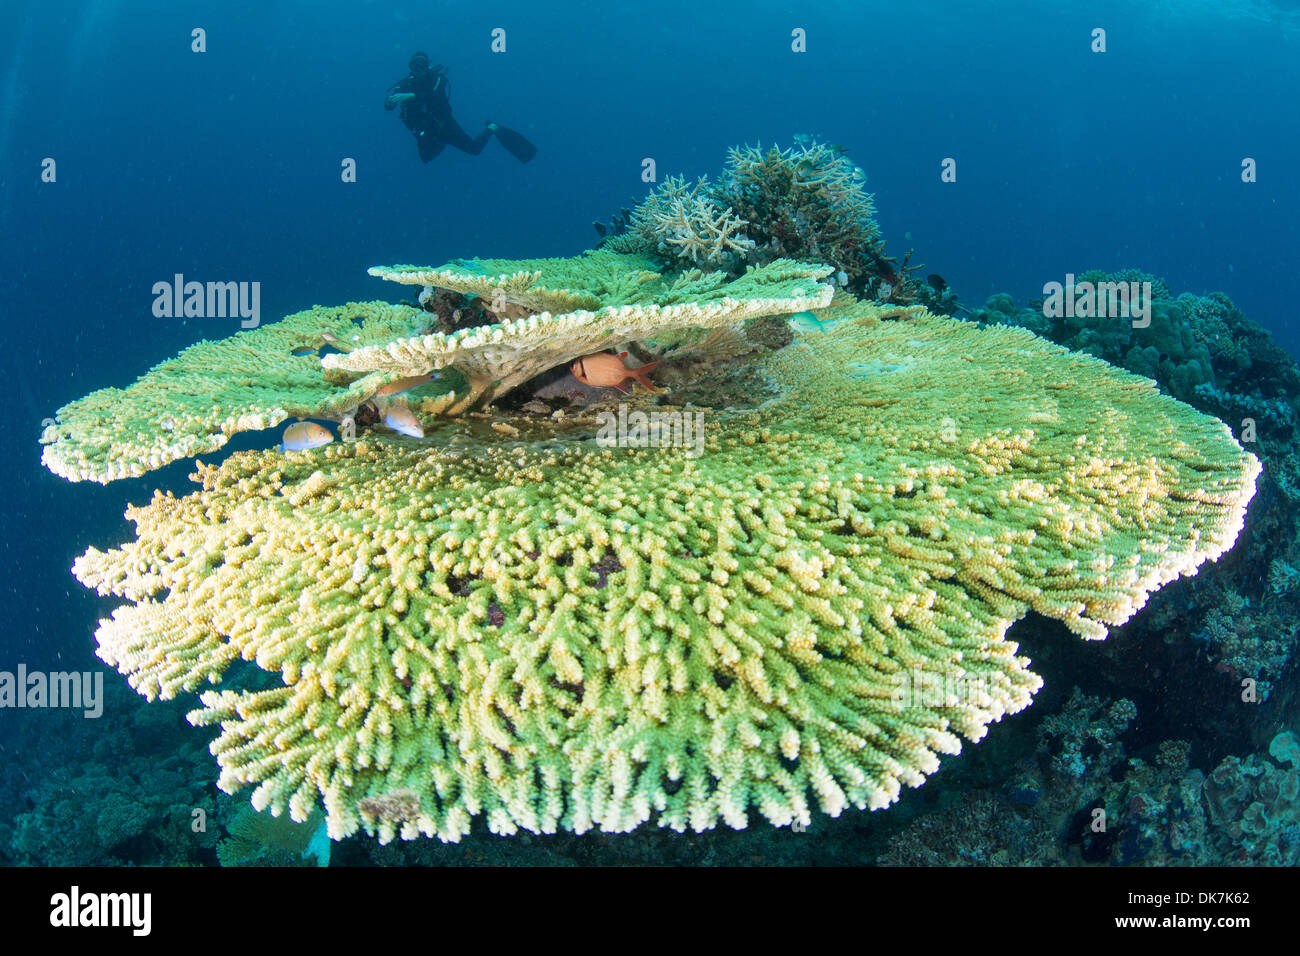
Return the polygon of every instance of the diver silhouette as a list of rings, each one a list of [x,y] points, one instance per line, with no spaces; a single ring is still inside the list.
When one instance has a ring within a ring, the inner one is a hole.
[[[387,110],[398,108],[403,123],[416,137],[420,159],[427,164],[449,145],[473,155],[479,154],[493,135],[505,149],[522,162],[528,162],[536,154],[536,147],[518,132],[489,121],[476,136],[470,137],[453,117],[448,94],[447,68],[442,65],[431,66],[427,53],[415,52],[408,62],[409,73],[389,88],[384,105]]]

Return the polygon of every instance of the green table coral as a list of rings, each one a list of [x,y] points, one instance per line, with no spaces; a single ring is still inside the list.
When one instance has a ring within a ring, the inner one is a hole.
[[[316,307],[220,341],[201,341],[159,365],[125,389],[103,388],[60,409],[42,436],[44,465],[69,481],[89,480],[101,483],[142,474],[181,459],[220,450],[234,434],[271,428],[290,418],[337,418],[371,396],[384,382],[376,378],[348,385],[323,375],[318,351],[333,343],[358,347],[411,334],[423,323],[423,313],[413,308],[372,301],[336,307]]]
[[[486,405],[536,375],[584,355],[639,339],[671,340],[686,333],[829,304],[828,267],[780,260],[730,280],[721,273],[688,272],[662,275],[642,256],[595,251],[569,259],[465,260],[437,269],[375,267],[370,274],[403,284],[430,285],[485,297],[504,320],[491,326],[428,334],[428,316],[419,309],[376,302],[308,310],[217,342],[202,341],[148,372],[127,389],[105,388],[60,409],[42,436],[44,465],[64,479],[104,482],[143,474],[177,460],[220,450],[235,433],[273,428],[291,417],[340,419],[371,398],[388,382],[452,367],[465,379],[443,394],[436,410],[450,416]],[[328,346],[337,350],[319,357]]]
[[[433,271],[401,266],[371,269],[371,273],[392,281],[470,293],[490,300],[494,312],[513,317],[494,325],[416,336],[324,358],[325,369],[359,374],[383,372],[393,376],[419,376],[448,367],[459,369],[469,381],[468,391],[444,409],[448,415],[487,405],[539,374],[580,357],[638,340],[677,339],[685,330],[730,327],[745,320],[827,306],[834,289],[823,282],[831,268],[780,259],[729,281],[722,272],[691,271],[666,275],[653,271],[645,257],[599,250],[574,259],[518,260],[473,260]]]
[[[221,725],[214,745],[224,790],[253,786],[253,805],[305,819],[321,803],[335,839],[363,829],[381,837],[460,839],[480,817],[493,832],[627,831],[649,821],[678,830],[746,825],[754,812],[777,825],[809,822],[812,812],[885,807],[1003,715],[1023,709],[1042,682],[1005,632],[1030,607],[1093,639],[1130,617],[1152,590],[1218,556],[1238,535],[1259,467],[1222,424],[1156,392],[1152,383],[1019,331],[848,302],[821,314],[836,323],[758,361],[780,396],[752,410],[708,413],[703,457],[686,448],[602,448],[572,439],[537,444],[466,430],[459,445],[376,438],[301,453],[245,452],[197,469],[201,490],[129,510],[138,538],[111,551],[88,550],[73,571],[86,586],[127,599],[98,630],[99,654],[151,700],[218,683],[241,658],[279,682],[274,688],[205,690],[192,722]]]

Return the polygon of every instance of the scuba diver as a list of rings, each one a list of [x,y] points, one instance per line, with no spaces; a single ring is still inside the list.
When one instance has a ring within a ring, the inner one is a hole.
[[[398,108],[403,123],[415,135],[421,160],[427,164],[449,144],[471,155],[478,155],[493,135],[505,149],[522,162],[528,162],[536,154],[536,147],[518,132],[489,121],[476,136],[470,137],[453,117],[448,95],[447,68],[440,64],[431,67],[428,55],[422,52],[415,52],[408,62],[409,73],[389,88],[384,105],[387,110]]]

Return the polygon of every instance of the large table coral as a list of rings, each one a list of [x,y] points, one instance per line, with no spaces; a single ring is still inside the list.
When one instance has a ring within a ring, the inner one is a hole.
[[[595,250],[569,259],[461,260],[440,268],[374,267],[371,274],[402,284],[429,285],[481,297],[504,320],[488,327],[462,329],[450,335],[430,332],[427,315],[419,309],[376,302],[313,308],[221,341],[202,341],[149,371],[126,389],[106,388],[61,408],[42,436],[44,464],[63,478],[101,482],[140,475],[180,459],[217,451],[236,433],[271,428],[291,417],[341,419],[396,379],[454,367],[464,382],[441,397],[439,412],[450,416],[486,405],[536,375],[589,353],[646,338],[672,338],[690,330],[727,327],[748,319],[793,312],[830,303],[829,267],[779,260],[730,280],[720,272],[659,273],[644,256]]]
[[[776,825],[808,821],[813,809],[884,808],[1002,715],[1025,707],[1041,683],[1005,632],[1030,607],[1091,638],[1129,617],[1152,590],[1229,548],[1240,529],[1259,467],[1221,423],[1157,392],[1150,382],[1011,328],[983,328],[913,310],[885,310],[845,300],[818,315],[833,324],[757,361],[780,395],[753,410],[708,413],[703,457],[686,448],[603,448],[573,438],[536,444],[466,430],[459,445],[374,437],[304,453],[243,452],[197,470],[201,489],[181,499],[165,493],[128,512],[138,539],[106,552],[90,548],[73,569],[85,585],[128,600],[98,630],[99,653],[148,698],[166,698],[232,677],[239,687],[205,691],[192,721],[222,727],[213,745],[225,790],[254,785],[253,805],[304,819],[322,801],[335,839],[357,831],[458,840],[480,816],[494,832],[625,831],[651,820],[676,830],[745,825],[753,810]],[[252,661],[276,687],[246,681],[238,660]]]
[[[539,374],[579,357],[637,340],[670,338],[687,329],[717,329],[755,318],[826,306],[831,302],[833,287],[822,282],[832,269],[783,259],[751,270],[731,281],[723,273],[695,270],[661,275],[644,256],[599,250],[574,259],[518,260],[474,260],[434,271],[408,267],[378,267],[369,271],[390,281],[471,293],[491,302],[493,311],[513,317],[489,326],[415,336],[324,358],[323,365],[328,370],[416,377],[451,366],[464,373],[469,387],[443,410],[455,414],[486,405]]]

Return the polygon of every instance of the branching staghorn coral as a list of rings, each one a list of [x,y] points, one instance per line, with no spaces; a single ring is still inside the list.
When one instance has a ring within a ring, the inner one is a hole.
[[[827,263],[846,274],[849,289],[860,292],[878,270],[880,237],[875,218],[874,196],[865,190],[865,176],[847,157],[826,144],[815,143],[786,150],[777,147],[745,146],[729,149],[726,167],[719,188],[720,201],[726,202],[747,225],[748,234],[757,242],[752,261],[760,263],[779,257],[803,258]]]
[[[677,830],[746,825],[752,811],[778,825],[810,821],[811,811],[886,807],[994,721],[1027,705],[1040,683],[1005,631],[1031,607],[1092,638],[1129,617],[1155,588],[1219,555],[1237,536],[1259,467],[1220,423],[1156,392],[1149,382],[1013,329],[982,329],[913,309],[882,310],[849,302],[836,307],[826,331],[759,360],[782,394],[755,410],[711,417],[704,452],[524,443],[496,435],[454,448],[373,440],[285,455],[247,451],[198,470],[199,492],[129,510],[138,539],[108,553],[90,548],[73,569],[84,585],[128,600],[98,630],[99,654],[146,696],[167,698],[217,682],[241,658],[282,679],[278,689],[205,691],[192,722],[222,726],[214,746],[225,790],[253,785],[253,806],[303,819],[322,802],[333,838],[356,832],[458,840],[480,816],[493,832],[626,831],[650,820]]]
[[[729,207],[719,204],[706,176],[689,187],[683,177],[668,177],[634,210],[626,234],[609,239],[608,248],[631,253],[648,250],[682,266],[704,265],[713,268],[730,269],[742,262],[756,244],[743,233],[749,224],[735,215]]]
[[[844,155],[842,149],[806,140],[792,148],[745,146],[729,149],[726,168],[716,183],[703,176],[692,187],[681,177],[666,178],[631,214],[628,231],[605,239],[604,248],[660,258],[678,267],[701,265],[735,274],[746,268],[788,258],[828,263],[850,292],[880,292],[883,282],[898,286],[908,282],[904,269],[884,257],[872,194],[865,190],[865,174]]]

